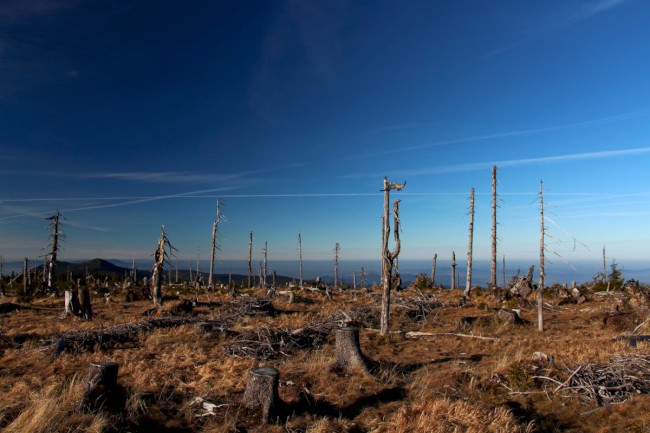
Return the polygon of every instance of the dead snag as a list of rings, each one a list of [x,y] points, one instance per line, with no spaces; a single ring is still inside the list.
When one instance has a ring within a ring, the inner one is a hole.
[[[545,234],[544,219],[543,190],[543,184],[540,179],[540,191],[539,195],[540,201],[540,260],[539,281],[537,293],[538,321],[538,332],[544,332],[543,302],[543,294],[545,273],[544,266],[545,262],[544,249],[544,238]]]
[[[401,184],[388,182],[385,176],[383,185],[384,199],[384,206],[382,236],[383,241],[382,250],[382,281],[383,285],[381,319],[380,332],[382,336],[388,335],[390,314],[390,294],[393,284],[392,272],[394,263],[400,252],[399,225],[399,200],[395,200],[393,212],[394,216],[394,232],[395,244],[394,251],[389,251],[388,246],[388,240],[390,235],[389,202],[390,201],[389,192],[391,190],[401,191],[407,182]]]
[[[467,264],[466,285],[464,293],[465,296],[469,296],[471,291],[472,275],[473,253],[473,239],[474,217],[474,200],[475,192],[473,186],[471,189],[470,201],[469,216],[469,235],[467,257]]]
[[[281,401],[278,393],[279,377],[279,371],[272,367],[260,367],[249,370],[248,380],[243,398],[243,403],[246,408],[259,411],[263,423],[268,422],[271,417],[277,413],[277,409],[281,406]]]
[[[490,284],[492,289],[497,288],[497,217],[497,167],[493,165],[492,170],[492,228],[491,251],[491,273]]]
[[[347,327],[336,330],[336,362],[335,367],[343,369],[362,371],[365,375],[369,373],[369,360],[363,354],[360,347],[359,338],[359,329],[355,327]]]
[[[110,396],[117,388],[118,368],[118,363],[114,362],[94,362],[90,364],[90,368],[88,376],[87,388],[84,397],[83,404],[92,404],[97,403],[100,398],[104,400]]]

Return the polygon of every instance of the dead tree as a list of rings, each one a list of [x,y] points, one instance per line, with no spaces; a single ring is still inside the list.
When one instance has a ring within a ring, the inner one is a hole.
[[[502,258],[502,280],[503,288],[507,288],[506,277],[506,262],[505,255],[503,255]]]
[[[157,248],[154,253],[154,263],[151,280],[152,294],[154,305],[158,306],[162,306],[163,302],[162,287],[162,277],[164,273],[164,264],[169,262],[170,254],[171,256],[176,249],[172,245],[166,235],[164,229],[164,224],[161,229],[161,236],[159,240]],[[167,251],[168,248],[169,254]]]
[[[356,271],[353,271],[353,290],[356,290],[357,286],[356,285]]]
[[[55,271],[57,260],[57,256],[59,248],[59,239],[62,234],[60,231],[60,219],[62,216],[57,208],[57,210],[53,216],[47,218],[45,219],[51,221],[50,226],[52,233],[50,240],[50,248],[49,259],[50,257],[47,279],[47,292],[55,292]]]
[[[261,279],[261,285],[266,288],[267,286],[267,267],[268,249],[268,245],[267,241],[265,241],[265,245],[263,251],[263,257],[264,257],[262,270]]]
[[[65,304],[64,311],[64,318],[72,314],[75,316],[81,316],[81,308],[78,295],[78,288],[73,290],[66,290],[64,293]]]
[[[208,285],[210,288],[214,288],[213,280],[216,255],[216,251],[220,249],[220,237],[218,228],[219,224],[225,220],[224,216],[221,213],[221,203],[220,199],[217,199],[217,218],[213,222],[212,238],[211,247],[211,251],[210,272],[208,280]]]
[[[245,407],[252,410],[258,410],[261,416],[262,422],[265,423],[275,414],[282,404],[278,391],[279,381],[279,371],[271,367],[258,367],[250,370],[246,387],[243,398],[243,402]]]
[[[399,204],[400,200],[395,200],[393,209],[395,246],[392,253],[388,248],[388,241],[390,234],[389,205],[390,199],[389,192],[392,190],[401,191],[407,182],[401,184],[395,183],[389,183],[385,176],[383,186],[384,198],[383,229],[382,264],[383,262],[382,271],[383,272],[382,279],[383,286],[380,333],[383,337],[388,335],[390,316],[390,299],[393,282],[392,274],[393,264],[400,251],[400,245],[399,230],[400,226],[399,215]]]
[[[303,287],[303,270],[302,249],[302,243],[301,232],[299,228],[298,238],[298,242],[299,264],[299,288],[302,289]]]
[[[28,265],[29,261],[27,257],[25,257],[23,263],[23,295],[25,296],[29,295],[29,272]]]
[[[605,245],[603,245],[602,254],[602,266],[603,270],[602,273],[602,277],[601,281],[604,283],[606,279],[607,275],[606,266],[606,262]]]
[[[361,270],[361,288],[364,290],[366,290],[366,272],[365,267],[362,267]]]
[[[337,291],[341,291],[341,289],[338,282],[339,282],[339,275],[338,262],[340,249],[340,245],[337,241],[334,251],[335,255],[334,277],[334,290]]]
[[[470,295],[472,278],[472,267],[473,261],[472,257],[473,253],[473,238],[474,216],[474,196],[475,192],[474,187],[472,187],[470,197],[469,220],[469,235],[467,257],[467,264],[466,285],[464,293],[465,297]]]
[[[435,278],[437,263],[437,253],[435,253],[433,257],[432,263],[431,282],[432,286],[434,287],[436,286],[436,282]]]
[[[492,288],[497,288],[497,167],[493,165],[492,172],[492,228],[491,251],[491,284]]]
[[[248,264],[248,288],[252,288],[252,253],[253,237],[253,233],[252,228],[249,233],[249,242],[248,247],[249,245]]]
[[[545,260],[544,253],[544,239],[545,235],[544,222],[543,189],[543,183],[540,179],[540,192],[539,196],[540,202],[540,258],[539,281],[537,294],[538,320],[538,331],[543,332],[544,330],[543,303],[543,293],[545,272],[544,271],[544,264]]]
[[[451,290],[454,290],[456,287],[456,262],[455,251],[452,251],[451,273]]]

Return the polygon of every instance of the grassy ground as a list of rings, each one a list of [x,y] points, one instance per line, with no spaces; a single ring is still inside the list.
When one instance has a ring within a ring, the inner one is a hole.
[[[299,292],[293,305],[280,296],[272,301],[279,314],[238,317],[229,332],[197,333],[193,324],[141,332],[137,339],[106,349],[84,350],[53,357],[53,347],[42,342],[54,334],[79,329],[94,330],[148,319],[141,314],[153,306],[148,302],[123,302],[118,294],[108,303],[93,299],[93,321],[62,317],[63,299],[51,298],[35,299],[13,312],[0,314],[0,428],[7,432],[238,432],[563,432],[650,432],[650,397],[644,392],[635,392],[623,401],[600,405],[583,390],[558,387],[581,365],[610,365],[613,357],[644,357],[648,352],[648,343],[641,342],[634,347],[616,338],[632,330],[649,315],[646,305],[622,296],[594,296],[581,305],[557,305],[550,299],[543,334],[536,331],[536,309],[525,302],[518,306],[488,294],[473,295],[466,306],[459,306],[460,293],[426,292],[437,302],[424,320],[415,320],[401,304],[420,295],[411,289],[395,295],[391,329],[396,332],[385,338],[363,327],[359,333],[363,354],[380,364],[373,375],[334,369],[335,347],[333,334],[321,347],[301,350],[267,361],[229,356],[223,348],[244,332],[262,328],[294,330],[320,321],[329,316],[365,306],[378,306],[378,297],[371,293],[334,293],[331,302],[319,293]],[[249,369],[267,365],[280,371],[279,394],[288,409],[267,426],[241,404]],[[115,402],[93,411],[82,404],[90,362],[111,361],[119,363],[119,394]],[[238,301],[223,294],[209,294],[219,306],[196,306],[190,316],[216,318],[227,314],[227,304]],[[518,307],[529,325],[515,325],[495,317],[498,307]],[[196,396],[217,405],[216,413],[204,415]],[[418,331],[437,335],[408,339],[406,331]],[[167,300],[167,305],[153,315],[163,317],[177,300]],[[460,326],[462,317],[479,317],[470,325]],[[550,356],[534,360],[535,351]],[[1,302],[16,302],[15,298],[3,298]],[[249,291],[250,295],[264,296],[262,292]]]

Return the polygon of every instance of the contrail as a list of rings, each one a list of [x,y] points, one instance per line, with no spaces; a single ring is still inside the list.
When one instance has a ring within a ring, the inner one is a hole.
[[[430,167],[426,168],[389,172],[388,176],[413,176],[429,174],[442,174],[473,171],[483,170],[488,169],[495,165],[500,168],[509,167],[515,167],[542,163],[555,162],[561,162],[591,159],[598,159],[625,156],[644,154],[650,153],[650,147],[629,149],[593,152],[530,158],[510,160],[492,161],[445,166],[441,167]]]

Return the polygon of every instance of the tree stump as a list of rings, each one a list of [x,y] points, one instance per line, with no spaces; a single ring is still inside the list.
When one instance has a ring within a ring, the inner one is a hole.
[[[363,354],[360,347],[359,338],[359,329],[355,327],[344,327],[336,331],[336,366],[343,369],[358,370],[366,374],[369,374],[369,360]]]
[[[81,310],[83,318],[88,320],[92,319],[92,310],[90,294],[88,287],[84,287],[82,290]]]
[[[278,393],[279,377],[279,371],[271,367],[260,367],[250,369],[246,389],[243,398],[244,406],[249,409],[258,410],[261,415],[262,422],[265,423],[276,413],[281,404],[281,401]]]
[[[200,334],[210,333],[213,329],[213,328],[212,324],[208,322],[200,322],[195,325],[195,331]]]
[[[118,363],[114,362],[91,362],[88,378],[87,389],[84,396],[84,404],[90,404],[97,403],[99,399],[105,400],[117,389]]]

